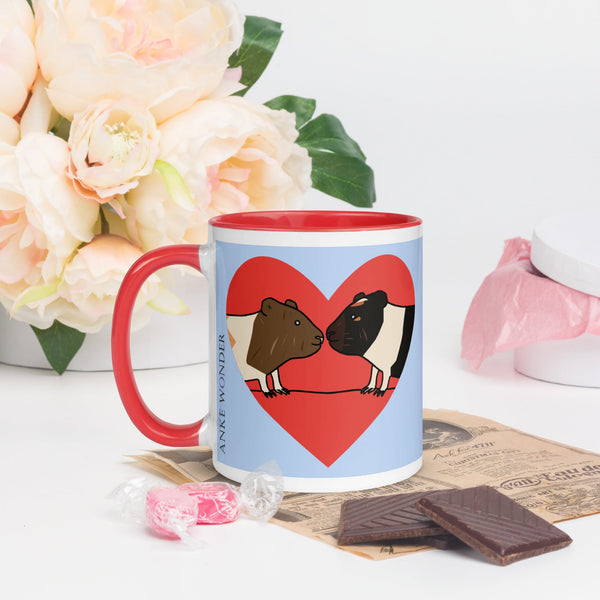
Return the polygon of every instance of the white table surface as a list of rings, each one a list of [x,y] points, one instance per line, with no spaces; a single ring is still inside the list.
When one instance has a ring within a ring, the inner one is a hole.
[[[361,145],[376,173],[379,209],[420,215],[425,223],[425,286],[424,403],[427,407],[456,409],[490,418],[537,435],[600,453],[600,390],[560,386],[529,379],[513,371],[511,352],[493,357],[474,373],[460,361],[460,333],[468,305],[483,277],[493,269],[509,236],[529,236],[539,219],[568,208],[583,210],[597,205],[600,194],[600,9],[596,2],[426,0],[396,2],[239,0],[241,11],[283,21],[285,38],[263,79],[248,96],[260,102],[286,92],[318,98],[320,112],[334,112]],[[487,598],[596,598],[600,516],[592,516],[560,524],[575,540],[569,548],[501,568],[481,559],[470,551],[433,551],[374,563],[273,525],[241,520],[231,525],[206,529],[206,549],[194,551],[151,535],[113,514],[105,497],[116,485],[141,473],[124,456],[156,447],[131,425],[119,401],[111,373],[52,372],[0,365],[0,516],[0,595],[2,599],[188,598],[344,598],[383,597],[462,598],[464,591]],[[165,418],[184,422],[197,418],[205,405],[206,365],[141,372],[137,378],[149,404]],[[308,205],[341,208],[311,191]]]
[[[462,586],[485,593],[487,598],[500,598],[526,588],[543,598],[576,597],[573,590],[591,585],[597,565],[600,516],[582,518],[559,525],[575,540],[569,548],[501,568],[481,559],[472,551],[433,551],[376,562],[358,557],[270,524],[239,520],[231,525],[203,528],[207,547],[192,551],[180,544],[153,536],[142,527],[121,520],[105,497],[117,484],[144,473],[124,456],[157,447],[134,429],[122,408],[110,373],[67,372],[62,378],[49,371],[0,366],[3,414],[0,424],[0,463],[3,479],[0,507],[4,518],[0,540],[0,595],[4,598],[160,598],[175,594],[236,597],[262,589],[264,598],[311,596],[360,598],[375,587],[382,592],[407,594],[445,592],[445,597],[460,598]],[[429,407],[453,408],[490,418],[538,435],[600,452],[597,424],[600,418],[600,390],[559,386],[529,379],[512,371],[509,354],[492,359],[481,374],[472,373],[458,362],[448,330],[438,336],[426,335],[425,404]],[[204,390],[207,374],[206,364],[170,369],[137,372],[140,387],[153,409],[168,419],[181,422],[192,420],[203,408],[196,389]]]

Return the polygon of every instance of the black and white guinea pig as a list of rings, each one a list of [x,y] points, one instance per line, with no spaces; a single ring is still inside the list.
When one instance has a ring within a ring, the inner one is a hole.
[[[372,393],[381,397],[388,388],[390,377],[400,377],[406,361],[411,341],[414,322],[415,305],[401,306],[389,303],[387,295],[384,291],[380,290],[367,295],[362,292],[357,294],[353,300],[327,328],[326,337],[332,348],[339,353],[346,355],[363,356],[372,366],[370,380],[360,393]],[[382,373],[381,383],[377,387],[378,372]]]

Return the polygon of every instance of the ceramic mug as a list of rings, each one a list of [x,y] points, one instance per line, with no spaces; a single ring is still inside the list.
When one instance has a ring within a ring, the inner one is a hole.
[[[273,458],[282,470],[285,491],[320,492],[366,489],[398,482],[417,472],[422,462],[422,221],[418,218],[401,214],[353,211],[272,211],[221,215],[209,220],[207,244],[201,246],[179,245],[160,248],[143,255],[127,273],[117,298],[113,322],[112,343],[114,373],[122,402],[137,429],[157,443],[174,446],[210,445],[216,470],[235,482]],[[129,330],[134,300],[143,282],[156,270],[172,264],[191,265],[208,278],[210,299],[209,412],[202,420],[188,425],[171,425],[148,410],[136,386],[130,360]]]

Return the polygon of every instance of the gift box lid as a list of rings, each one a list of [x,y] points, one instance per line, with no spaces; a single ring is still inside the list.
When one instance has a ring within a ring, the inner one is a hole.
[[[573,289],[595,296],[600,296],[600,212],[553,215],[545,219],[535,226],[531,244],[531,262],[541,273],[554,280]]]

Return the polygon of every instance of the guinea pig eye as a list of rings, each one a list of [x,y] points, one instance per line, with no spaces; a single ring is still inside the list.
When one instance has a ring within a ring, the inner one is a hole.
[[[354,321],[361,321],[361,317],[353,314],[351,316],[351,320]]]
[[[294,326],[298,326],[300,325],[300,321],[299,320],[295,320],[294,324],[296,325]]]

